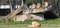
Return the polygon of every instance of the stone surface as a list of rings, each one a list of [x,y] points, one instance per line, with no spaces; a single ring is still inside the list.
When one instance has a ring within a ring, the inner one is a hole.
[[[42,14],[37,14],[35,15],[33,14],[29,15],[33,18],[32,19],[44,20],[44,15]]]
[[[41,24],[35,21],[33,21],[31,25],[28,25],[28,27],[35,27],[33,28],[37,27],[41,27]]]
[[[26,14],[24,15],[17,15],[13,18],[15,22],[16,21],[25,21],[26,19],[30,20],[29,19],[33,20],[31,19],[35,20],[34,19],[40,20],[44,20],[44,15],[42,14]]]
[[[14,21],[24,21],[29,18],[28,17],[27,15],[17,15],[14,17]]]

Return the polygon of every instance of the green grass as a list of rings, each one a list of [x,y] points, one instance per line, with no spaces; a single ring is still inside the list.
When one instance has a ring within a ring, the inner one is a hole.
[[[41,21],[39,21],[43,24],[60,24],[60,18],[56,18],[56,19],[47,20]]]
[[[36,21],[42,24],[60,24],[60,18],[55,18],[57,19],[46,20],[42,21],[38,20],[27,20],[23,22],[21,21],[17,22],[16,20],[16,22],[9,20],[7,22],[5,21],[0,21],[0,24],[4,24],[9,25],[14,24],[12,25],[21,24],[31,24],[33,22],[31,21]]]
[[[16,20],[16,22],[9,20],[7,22],[5,21],[1,21],[0,24],[0,28],[29,28],[27,26],[32,23],[33,20],[28,20],[27,20],[23,22],[21,21],[17,22]],[[41,27],[38,28],[58,28],[59,27],[60,28],[60,18],[55,18],[57,19],[46,20],[42,21],[36,20],[33,21],[36,21],[40,23],[41,23]]]

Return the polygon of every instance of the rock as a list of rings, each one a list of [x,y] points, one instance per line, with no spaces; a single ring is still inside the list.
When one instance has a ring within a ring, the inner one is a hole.
[[[33,14],[29,15],[33,18],[32,19],[44,20],[44,15],[42,14],[34,14],[36,15]]]
[[[17,15],[14,17],[14,21],[24,21],[29,18],[28,17],[27,15]]]
[[[30,24],[28,27],[40,27],[41,25],[41,24],[35,21],[33,21],[31,26]]]

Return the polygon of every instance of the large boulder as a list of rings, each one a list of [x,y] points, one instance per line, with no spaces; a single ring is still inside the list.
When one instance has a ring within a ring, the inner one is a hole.
[[[44,20],[44,15],[42,14],[37,14],[35,15],[33,14],[29,15],[33,18],[32,19]]]
[[[14,17],[14,21],[24,21],[29,18],[28,17],[27,15],[17,15]]]

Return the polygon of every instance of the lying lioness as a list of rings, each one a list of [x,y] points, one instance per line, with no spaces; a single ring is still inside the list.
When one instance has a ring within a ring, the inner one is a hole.
[[[35,21],[33,21],[31,26],[30,24],[28,27],[40,27],[41,25],[41,24]]]

